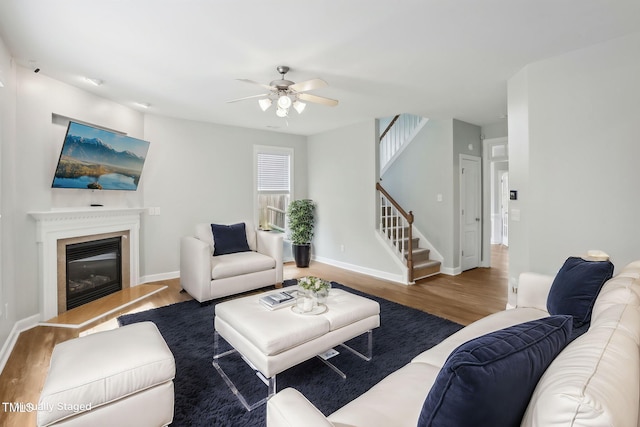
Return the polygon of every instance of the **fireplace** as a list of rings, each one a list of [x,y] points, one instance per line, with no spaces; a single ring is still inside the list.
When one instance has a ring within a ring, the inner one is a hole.
[[[66,298],[66,245],[116,237],[121,239],[121,276],[123,289],[138,285],[139,281],[139,240],[140,214],[145,210],[141,208],[97,208],[80,208],[58,209],[47,211],[33,211],[28,213],[36,221],[36,238],[39,254],[40,302],[40,321],[47,321],[67,311]]]
[[[69,310],[123,289],[130,288],[130,246],[129,231],[118,232],[79,236],[56,241],[57,251],[57,314],[61,314]]]
[[[121,237],[110,238],[66,245],[66,309],[69,310],[118,291],[122,289],[121,244]]]

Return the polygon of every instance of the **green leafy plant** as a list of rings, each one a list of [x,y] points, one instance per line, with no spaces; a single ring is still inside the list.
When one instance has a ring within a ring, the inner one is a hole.
[[[315,292],[318,292],[324,290],[328,290],[331,286],[330,282],[327,281],[314,276],[308,276],[298,279],[298,285],[303,289]]]
[[[288,217],[290,238],[293,244],[302,245],[307,245],[311,243],[314,233],[314,228],[315,220],[314,215],[315,205],[311,199],[304,199],[302,200],[295,200],[290,202],[287,212]]]

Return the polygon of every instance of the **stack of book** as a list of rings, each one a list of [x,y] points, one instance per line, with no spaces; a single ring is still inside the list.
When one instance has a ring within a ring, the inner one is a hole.
[[[261,297],[259,301],[264,306],[270,310],[274,310],[280,308],[291,305],[295,302],[295,297],[290,292],[283,291],[274,293]]]

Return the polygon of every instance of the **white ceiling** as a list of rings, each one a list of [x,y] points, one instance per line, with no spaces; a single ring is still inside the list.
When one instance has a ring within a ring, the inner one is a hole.
[[[479,125],[496,124],[506,112],[506,86],[508,78],[531,62],[640,31],[640,0],[349,0],[63,0],[0,0],[0,35],[18,64],[41,69],[40,73],[135,108],[133,102],[150,103],[149,113],[251,128],[310,135],[373,118],[381,118],[404,112],[430,117],[455,118]],[[226,100],[263,93],[263,89],[234,79],[244,78],[266,83],[278,78],[277,65],[291,66],[287,79],[297,82],[320,76],[329,86],[309,93],[340,100],[338,107],[309,104],[302,115],[293,112],[287,122],[275,116],[274,108],[262,113],[255,100],[227,104]],[[85,76],[105,81],[102,86],[93,88],[81,79]]]

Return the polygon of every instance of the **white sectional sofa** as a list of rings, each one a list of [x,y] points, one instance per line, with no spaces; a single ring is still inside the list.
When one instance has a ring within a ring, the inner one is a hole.
[[[593,306],[591,321],[588,331],[568,344],[552,361],[536,385],[521,422],[521,426],[639,427],[640,380],[640,260],[630,264],[604,284]],[[554,277],[530,273],[520,275],[517,307],[491,315],[469,325],[432,348],[416,356],[411,362],[388,376],[365,393],[326,417],[295,389],[283,389],[267,402],[267,427],[294,426],[317,427],[389,427],[416,426],[425,400],[447,358],[453,350],[467,341],[494,331],[524,322],[548,317],[547,299]],[[511,410],[505,404],[504,411]]]

